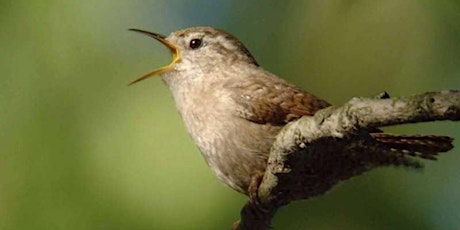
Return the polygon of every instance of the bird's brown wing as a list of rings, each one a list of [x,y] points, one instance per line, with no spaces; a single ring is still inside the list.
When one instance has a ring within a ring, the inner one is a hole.
[[[370,128],[367,136],[362,131],[357,135],[340,139],[320,138],[309,144],[310,148],[314,143],[319,148],[329,146],[322,151],[313,151],[313,153],[320,153],[321,156],[309,158],[318,163],[307,164],[306,167],[310,167],[306,171],[314,175],[321,175],[322,181],[313,184],[324,183],[324,178],[332,178],[336,180],[333,175],[338,175],[342,178],[348,178],[366,171],[375,166],[392,165],[419,168],[423,165],[411,157],[415,157],[435,160],[439,152],[445,152],[453,148],[452,138],[445,136],[401,135],[386,134],[377,128]],[[242,118],[260,124],[270,124],[278,127],[304,116],[314,115],[318,110],[330,106],[330,104],[277,78],[253,78],[233,83],[231,92],[232,98],[237,104],[236,115]],[[276,135],[276,131],[270,134]],[[324,165],[332,166],[324,168]],[[270,140],[269,145],[274,141]],[[320,164],[320,168],[315,167]]]
[[[283,125],[291,121],[298,119],[303,116],[311,116],[319,110],[326,107],[330,106],[330,104],[280,79],[274,78],[259,78],[255,77],[240,81],[232,85],[232,97],[238,106],[236,112],[238,116],[253,122],[262,124],[269,123],[273,125]]]

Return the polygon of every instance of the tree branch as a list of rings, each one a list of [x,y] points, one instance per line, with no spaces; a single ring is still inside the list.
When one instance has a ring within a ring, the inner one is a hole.
[[[460,117],[460,91],[443,91],[441,92],[431,92],[408,97],[391,98],[385,93],[375,99],[363,98],[354,98],[342,106],[332,106],[319,111],[313,117],[304,117],[294,122],[288,123],[279,134],[271,149],[266,171],[258,192],[259,204],[248,202],[241,211],[241,220],[234,224],[233,229],[246,230],[263,230],[268,229],[272,218],[278,208],[292,201],[308,198],[324,194],[339,182],[363,173],[377,166],[386,165],[381,162],[376,163],[379,154],[383,154],[369,133],[378,131],[378,127],[401,124],[441,120],[459,121]],[[408,160],[402,165],[419,167],[420,163]],[[448,145],[445,151],[453,147]],[[394,164],[394,161],[386,164]]]

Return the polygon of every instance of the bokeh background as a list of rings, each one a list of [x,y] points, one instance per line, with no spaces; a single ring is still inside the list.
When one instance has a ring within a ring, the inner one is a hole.
[[[169,52],[157,42],[126,30],[134,27],[166,34],[181,28],[200,25],[211,25],[228,31],[240,38],[264,67],[295,84],[335,104],[340,104],[356,96],[373,96],[386,89],[393,97],[444,89],[460,89],[460,1],[381,0],[377,1],[316,0],[304,1],[246,1],[240,0],[220,2],[210,0],[188,1],[148,1],[144,0],[122,1],[39,1],[1,0],[0,5],[0,225],[1,230],[41,229],[227,229],[239,216],[245,197],[226,187],[217,180],[186,133],[166,86],[156,77],[130,87],[126,84],[140,75],[170,62]],[[441,156],[437,162],[427,162],[423,173],[394,168],[378,169],[340,185],[324,196],[291,204],[278,212],[272,226],[278,229],[460,229],[460,123],[436,122],[387,128],[390,132],[443,134],[455,137],[457,148]]]

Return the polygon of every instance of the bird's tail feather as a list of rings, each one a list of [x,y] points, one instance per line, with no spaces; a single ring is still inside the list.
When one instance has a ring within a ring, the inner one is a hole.
[[[432,160],[436,160],[438,153],[448,151],[453,148],[453,143],[452,145],[453,138],[446,136],[424,135],[396,135],[384,133],[370,133],[373,139],[382,144],[391,151],[397,153],[407,156],[412,156]]]

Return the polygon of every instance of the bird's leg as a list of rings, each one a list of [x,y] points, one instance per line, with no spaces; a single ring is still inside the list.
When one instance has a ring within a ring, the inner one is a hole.
[[[259,187],[263,179],[264,173],[260,171],[258,171],[252,175],[249,184],[248,189],[248,193],[251,205],[252,204],[258,206],[260,203],[258,192]]]
[[[255,210],[257,212],[265,214],[270,212],[270,208],[269,207],[265,207],[260,201],[258,193],[260,184],[261,184],[264,176],[264,172],[260,171],[258,171],[252,175],[249,185],[248,190],[249,199],[249,203]]]
[[[249,229],[264,229],[262,230],[270,229],[270,222],[277,208],[261,202],[258,193],[259,187],[263,181],[264,172],[258,171],[252,175],[249,182],[248,191],[249,200],[244,207],[241,212],[241,219],[233,224],[232,230]]]

